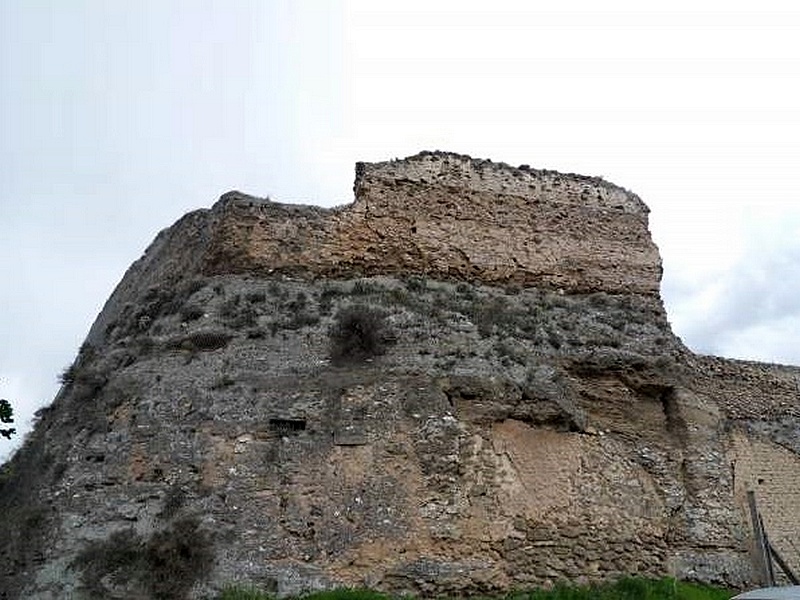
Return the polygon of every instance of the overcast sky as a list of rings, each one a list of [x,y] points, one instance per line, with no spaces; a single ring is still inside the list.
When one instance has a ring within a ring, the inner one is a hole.
[[[800,233],[800,13],[793,2],[671,1],[651,10],[645,2],[364,1],[3,0],[0,9],[0,396],[12,400],[22,432],[37,408],[53,400],[58,373],[71,362],[97,313],[129,264],[140,256],[157,232],[191,209],[210,206],[225,190],[236,189],[282,201],[335,205],[351,201],[354,162],[379,161],[437,148],[508,163],[601,176],[640,195],[651,208],[651,230],[664,260],[663,296],[675,331],[694,351],[800,365]],[[0,440],[0,458],[12,445]]]

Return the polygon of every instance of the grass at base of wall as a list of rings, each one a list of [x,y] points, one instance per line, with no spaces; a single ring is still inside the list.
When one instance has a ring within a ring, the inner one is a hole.
[[[654,580],[638,578],[625,578],[613,583],[588,586],[579,586],[559,585],[550,590],[539,590],[519,591],[500,596],[483,596],[480,600],[728,600],[734,593],[725,589],[679,581],[669,578]],[[314,592],[304,596],[302,600],[390,600],[393,596],[375,591],[360,589],[336,589],[326,591]],[[271,600],[273,596],[246,588],[230,588],[223,593],[219,600]],[[478,600],[477,596],[472,600]]]
[[[670,578],[655,580],[636,578],[625,578],[613,583],[593,586],[570,586],[560,585],[552,590],[540,590],[511,594],[507,598],[515,600],[727,600],[733,595],[729,590],[675,580]]]
[[[375,591],[364,589],[336,588],[338,589],[327,590],[309,593],[300,597],[303,600],[391,600],[394,596]],[[249,587],[231,587],[224,591],[218,600],[274,600],[274,596],[269,594],[257,591],[253,588]],[[403,596],[404,599],[411,600],[411,597]]]

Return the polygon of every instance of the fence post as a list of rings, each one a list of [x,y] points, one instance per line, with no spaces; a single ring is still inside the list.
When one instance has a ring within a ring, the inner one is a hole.
[[[757,553],[757,566],[762,583],[768,586],[774,586],[774,576],[772,575],[771,562],[768,545],[765,537],[761,520],[757,508],[754,490],[748,490],[747,497],[756,545]]]
[[[800,581],[783,558],[771,543],[769,543],[769,550],[772,557],[793,585],[800,585]]]

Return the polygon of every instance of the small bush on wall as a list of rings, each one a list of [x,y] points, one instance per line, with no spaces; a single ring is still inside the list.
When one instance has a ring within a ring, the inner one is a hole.
[[[329,331],[330,341],[330,357],[335,362],[339,362],[363,360],[385,353],[387,344],[393,339],[387,322],[386,313],[382,310],[360,303],[345,307],[339,310],[334,317],[334,322]]]
[[[213,562],[213,554],[209,537],[198,528],[200,523],[195,519],[188,518],[175,522],[170,530],[154,533],[146,545],[145,554],[149,573],[148,582],[153,597],[160,600],[185,598],[194,583],[207,573]]]
[[[75,559],[72,566],[80,571],[84,590],[90,598],[108,598],[110,593],[123,594],[127,597],[139,597],[139,593],[146,591],[153,600],[179,600],[187,597],[192,586],[207,573],[213,562],[212,539],[200,529],[198,519],[188,518],[174,522],[169,529],[153,533],[149,539],[144,539],[131,528],[113,534],[106,539],[90,543]]]

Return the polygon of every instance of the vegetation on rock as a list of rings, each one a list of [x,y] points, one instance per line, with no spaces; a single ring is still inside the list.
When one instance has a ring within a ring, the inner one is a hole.
[[[330,330],[330,352],[333,362],[342,362],[350,360],[364,360],[381,354],[385,351],[387,343],[391,337],[386,320],[386,314],[380,310],[361,303],[345,307],[338,311],[334,318],[334,323]]]
[[[118,531],[107,538],[88,545],[72,564],[79,570],[84,588],[92,598],[105,598],[113,590],[131,593],[146,590],[153,599],[174,600],[185,598],[194,583],[206,574],[213,561],[211,541],[207,534],[199,529],[199,522],[195,519],[188,518],[176,521],[169,529],[155,533],[145,540],[132,529]]]
[[[5,425],[9,425],[14,422],[13,415],[13,409],[9,401],[5,399],[0,399],[0,422],[3,426],[0,429],[0,435],[8,439],[16,433],[16,429],[12,427],[5,427]]]
[[[640,578],[624,578],[616,582],[589,586],[561,584],[550,590],[538,589],[514,592],[510,594],[495,597],[487,596],[473,598],[504,600],[728,600],[732,594],[729,590],[666,578],[656,580]],[[365,589],[335,589],[310,593],[302,596],[302,600],[390,600],[393,596],[376,591]],[[258,591],[253,588],[232,587],[225,590],[218,600],[271,600],[273,596]],[[410,596],[402,596],[408,600]]]

